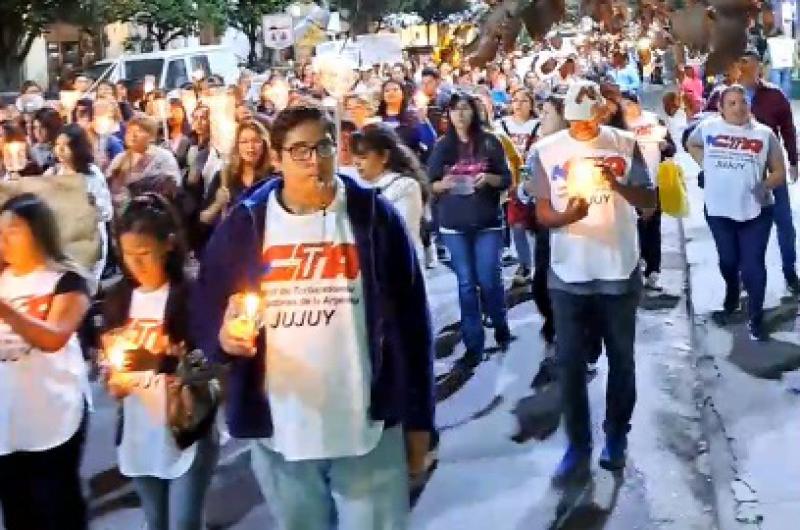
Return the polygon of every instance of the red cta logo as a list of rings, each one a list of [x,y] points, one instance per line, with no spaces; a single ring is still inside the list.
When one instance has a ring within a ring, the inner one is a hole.
[[[349,280],[354,280],[359,276],[360,268],[357,247],[353,244],[313,243],[309,244],[278,245],[267,248],[263,255],[263,261],[269,265],[269,269],[263,281],[270,282],[332,280],[343,278]]]

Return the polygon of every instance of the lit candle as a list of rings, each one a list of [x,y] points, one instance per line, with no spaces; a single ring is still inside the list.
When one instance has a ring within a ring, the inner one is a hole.
[[[289,99],[289,86],[284,80],[276,80],[267,90],[268,97],[278,111],[285,109],[288,105]]]
[[[261,316],[263,301],[261,297],[254,293],[236,294],[233,301],[234,305],[235,315],[227,324],[229,333],[233,336],[243,339],[250,339],[254,338],[260,326]]]
[[[196,82],[202,81],[205,77],[205,72],[203,68],[196,68],[192,73],[192,79],[195,83]]]
[[[137,348],[136,344],[128,340],[120,334],[111,341],[111,345],[106,352],[106,359],[111,368],[117,371],[122,371],[125,367],[125,362],[129,353]]]
[[[570,198],[582,198],[588,200],[596,189],[596,178],[598,168],[594,162],[590,160],[582,159],[571,164],[567,180],[567,193]]]
[[[3,163],[7,171],[13,173],[18,173],[24,170],[27,164],[27,145],[23,142],[14,141],[6,143],[3,148]]]

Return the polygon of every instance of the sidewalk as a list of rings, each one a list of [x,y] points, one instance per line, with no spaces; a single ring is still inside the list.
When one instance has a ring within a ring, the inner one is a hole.
[[[800,430],[800,395],[788,391],[786,374],[800,367],[800,324],[797,320],[797,302],[791,298],[784,284],[776,233],[773,229],[767,255],[768,279],[766,299],[767,321],[774,331],[770,343],[762,346],[749,340],[744,321],[725,330],[710,322],[710,312],[720,309],[724,295],[724,284],[718,270],[714,242],[704,219],[702,190],[696,186],[695,171],[688,171],[687,177],[692,208],[691,216],[683,221],[694,322],[694,338],[698,368],[703,385],[700,389],[706,426],[710,436],[710,462],[715,489],[721,529],[756,528],[764,530],[786,530],[800,527],[800,469],[798,437]],[[795,226],[800,226],[800,185],[790,185]],[[795,101],[795,117],[799,109]]]

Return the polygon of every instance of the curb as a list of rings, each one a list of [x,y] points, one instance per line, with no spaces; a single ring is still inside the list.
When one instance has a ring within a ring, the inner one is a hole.
[[[713,390],[715,382],[721,375],[712,357],[706,355],[701,333],[705,322],[698,321],[692,299],[693,290],[690,267],[687,254],[687,240],[683,219],[678,219],[680,246],[680,253],[683,259],[685,279],[686,310],[690,325],[690,338],[696,377],[693,382],[695,401],[701,419],[700,423],[705,444],[698,456],[706,455],[696,471],[706,477],[713,510],[713,517],[717,528],[725,530],[760,528],[763,518],[758,512],[758,503],[756,492],[744,481],[739,477],[737,459],[732,446],[732,438],[728,435],[721,415],[715,405],[715,398]],[[747,490],[751,494],[744,500],[738,500],[735,489]],[[722,513],[733,513],[730,517]]]

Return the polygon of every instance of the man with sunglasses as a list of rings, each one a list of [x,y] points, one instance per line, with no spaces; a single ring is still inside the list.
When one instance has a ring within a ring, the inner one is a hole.
[[[432,330],[422,272],[401,217],[375,190],[365,189],[346,176],[336,175],[336,149],[331,123],[319,107],[299,106],[283,110],[273,123],[271,139],[277,166],[284,176],[256,186],[219,226],[207,247],[198,282],[194,328],[199,346],[211,357],[230,366],[226,399],[226,417],[232,436],[253,439],[252,460],[255,475],[283,530],[408,528],[409,485],[421,482],[433,424]],[[258,292],[264,303],[259,313],[260,331],[242,337],[224,317],[232,295],[245,292]]]

